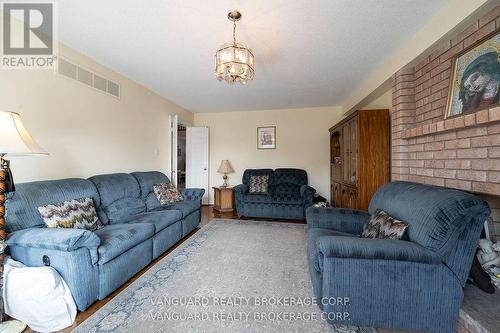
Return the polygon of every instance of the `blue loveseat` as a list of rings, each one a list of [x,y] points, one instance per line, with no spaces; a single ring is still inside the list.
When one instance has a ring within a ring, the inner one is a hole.
[[[25,183],[16,185],[16,192],[10,193],[6,202],[6,230],[10,233],[6,241],[11,257],[29,266],[50,265],[58,271],[68,285],[79,310],[84,310],[95,301],[106,297],[161,254],[197,227],[201,218],[200,207],[204,189],[180,189],[185,201],[162,207],[152,192],[153,184],[169,182],[168,177],[159,172],[136,172],[131,174],[124,173],[94,176],[88,179],[70,179]],[[94,232],[81,229],[46,228],[36,207],[84,197],[92,198],[104,227]]]
[[[242,184],[234,187],[236,206],[238,216],[292,219],[305,219],[305,209],[313,204],[313,197],[316,192],[314,188],[308,186],[308,178],[305,170],[288,168],[274,169],[249,169],[245,170],[242,180]],[[268,192],[263,194],[249,193],[249,184],[251,176],[269,176],[269,182]]]
[[[373,197],[369,206],[369,212],[354,210],[330,208],[309,208],[307,212],[308,236],[308,262],[315,295],[324,301],[319,303],[332,323],[424,332],[453,333],[463,298],[463,290],[478,243],[483,224],[491,212],[486,202],[472,194],[446,188],[406,182],[392,182],[380,188]],[[390,215],[408,223],[407,240],[368,239],[358,237],[364,225],[378,207]],[[349,303],[329,301],[334,297],[349,297]]]

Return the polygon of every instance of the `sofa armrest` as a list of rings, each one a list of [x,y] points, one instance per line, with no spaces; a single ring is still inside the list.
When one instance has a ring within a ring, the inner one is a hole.
[[[306,208],[312,205],[313,203],[313,198],[316,191],[313,187],[306,185],[302,185],[300,188],[300,194],[303,199],[304,204],[305,206],[304,207]]]
[[[179,191],[185,200],[200,200],[200,203],[205,191],[204,189],[194,188],[188,188],[186,189],[180,189]]]
[[[14,232],[8,235],[5,243],[9,246],[18,246],[30,248],[36,248],[49,249],[70,252],[82,248],[92,248],[96,249],[100,244],[100,238],[94,233],[90,231],[82,229],[64,228],[29,228]]]
[[[240,184],[234,187],[233,188],[233,189],[236,195],[241,194],[243,195],[248,193],[248,186],[245,184]]]
[[[373,239],[354,237],[332,236],[322,236],[317,240],[318,244],[318,250],[321,258],[329,257],[334,258],[365,259],[371,259],[399,261],[414,262],[429,264],[439,264],[443,261],[439,255],[432,251],[423,247],[419,244],[407,241],[383,239]]]
[[[353,209],[343,209],[328,207],[329,208],[319,207],[309,207],[306,211],[306,217],[308,228],[323,228],[360,235],[363,227],[369,220],[371,216],[370,214],[364,211]]]
[[[232,188],[234,190],[236,211],[238,214],[238,216],[242,216],[244,211],[244,207],[243,198],[248,192],[248,186],[245,184],[240,184]]]
[[[70,289],[73,298],[80,312],[84,310],[98,299],[99,293],[99,268],[97,264],[98,258],[97,249],[80,248],[73,251],[62,251],[51,249],[17,246],[12,246],[7,248],[11,257],[29,267],[42,267],[48,265],[56,270],[64,280]]]

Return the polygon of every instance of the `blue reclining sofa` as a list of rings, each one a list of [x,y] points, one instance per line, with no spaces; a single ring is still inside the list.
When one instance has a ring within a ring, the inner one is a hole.
[[[315,296],[324,301],[319,303],[332,323],[424,332],[443,333],[453,333],[463,298],[463,288],[467,279],[483,225],[490,213],[488,204],[472,194],[446,188],[406,182],[392,182],[380,188],[372,198],[368,212],[356,210],[329,208],[309,208],[307,212],[308,236],[308,262]],[[378,207],[390,215],[409,224],[406,240],[368,239],[359,237],[364,225]],[[350,302],[334,302],[337,297],[348,298]]]
[[[269,169],[246,169],[242,178],[242,184],[234,187],[237,214],[240,216],[251,217],[277,218],[288,219],[305,219],[305,209],[313,204],[313,197],[316,190],[308,185],[308,179],[306,171],[301,169],[285,168],[280,168],[275,170]],[[249,185],[251,176],[268,176],[269,184],[267,193],[249,193]]]
[[[88,179],[68,179],[25,183],[16,185],[16,191],[9,194],[6,203],[6,230],[10,233],[6,241],[11,257],[29,266],[49,265],[57,270],[68,285],[79,310],[83,311],[94,302],[105,298],[148,264],[197,227],[201,219],[201,200],[204,193],[204,189],[180,189],[185,201],[162,207],[152,192],[154,184],[170,182],[168,177],[159,172],[137,172],[130,174],[121,173],[95,176]],[[46,228],[36,207],[91,196],[104,227],[94,232],[82,229]]]

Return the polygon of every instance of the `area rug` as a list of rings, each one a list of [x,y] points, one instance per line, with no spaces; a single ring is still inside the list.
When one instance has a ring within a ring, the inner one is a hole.
[[[308,273],[306,254],[306,226],[301,224],[226,220],[215,219],[210,222],[149,270],[75,329],[74,333],[93,332],[305,332],[373,333],[375,329],[347,326],[331,326],[324,320],[312,294],[312,287]]]

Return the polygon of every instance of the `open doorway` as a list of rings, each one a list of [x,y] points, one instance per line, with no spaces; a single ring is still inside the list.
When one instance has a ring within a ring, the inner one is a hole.
[[[192,125],[182,120],[176,115],[172,115],[170,119],[171,123],[171,182],[178,188],[186,188],[187,152],[187,132],[186,128]]]
[[[201,188],[205,189],[205,194],[202,200],[204,204],[208,203],[208,186],[209,138],[209,131],[208,127],[192,127],[191,123],[180,120],[176,114],[171,117],[171,145],[171,182],[178,188]]]
[[[181,189],[186,187],[186,125],[178,123],[177,128],[177,188]]]

